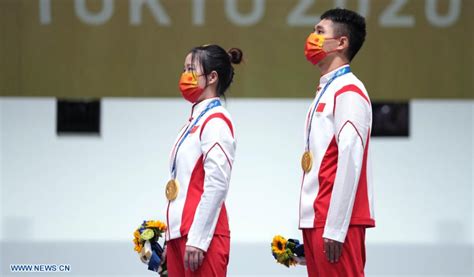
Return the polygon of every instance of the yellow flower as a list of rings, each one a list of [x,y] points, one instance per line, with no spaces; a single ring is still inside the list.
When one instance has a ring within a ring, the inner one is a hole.
[[[134,238],[138,238],[137,239],[140,237],[140,233],[137,229],[134,233]]]
[[[140,253],[142,249],[142,245],[141,244],[137,244],[139,245],[136,245],[134,249],[136,252]]]
[[[134,237],[133,242],[135,246],[134,249],[136,252],[140,252],[141,251],[143,246],[141,244],[139,241],[139,238],[135,238]]]
[[[272,243],[272,252],[276,254],[276,255],[280,255],[286,252],[286,248],[287,240],[281,236],[278,235],[274,237]]]
[[[146,227],[149,228],[156,228],[162,231],[165,231],[166,229],[166,224],[162,223],[164,222],[158,221],[147,221],[146,223]]]

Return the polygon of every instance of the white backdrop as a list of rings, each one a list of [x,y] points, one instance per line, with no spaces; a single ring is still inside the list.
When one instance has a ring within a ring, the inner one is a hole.
[[[190,106],[181,99],[147,99],[107,98],[102,100],[101,136],[56,136],[56,100],[52,98],[0,98],[1,142],[0,177],[2,256],[15,241],[24,240],[35,242],[119,242],[131,247],[132,232],[143,219],[164,219],[165,198],[163,188],[168,178],[168,154],[177,133],[189,116]],[[373,138],[372,149],[376,198],[376,228],[367,231],[367,244],[381,251],[390,246],[473,245],[473,177],[474,101],[454,101],[416,100],[411,102],[411,125],[409,138]],[[297,228],[299,192],[301,175],[299,161],[303,145],[303,121],[311,100],[272,99],[231,99],[226,104],[234,119],[237,139],[237,154],[227,203],[232,234],[232,247],[236,251],[243,245],[261,245],[265,248],[276,233],[287,237],[302,238]],[[464,269],[471,269],[472,247],[460,261]],[[231,252],[231,272],[242,273],[234,270],[240,254]],[[290,272],[304,274],[301,268]],[[371,269],[369,252],[368,268]]]

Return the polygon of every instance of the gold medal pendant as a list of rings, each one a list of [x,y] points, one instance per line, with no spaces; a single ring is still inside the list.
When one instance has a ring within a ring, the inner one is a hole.
[[[166,188],[166,196],[169,201],[172,201],[176,199],[178,194],[179,188],[179,184],[177,180],[176,179],[172,179],[167,183]]]
[[[304,172],[307,173],[311,170],[313,162],[313,157],[311,152],[309,151],[305,151],[303,155],[301,161],[301,165]]]

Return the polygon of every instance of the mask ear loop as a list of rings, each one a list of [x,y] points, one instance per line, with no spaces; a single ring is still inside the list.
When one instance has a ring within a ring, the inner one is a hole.
[[[204,76],[208,76],[205,74],[203,74],[197,75],[197,73],[194,69],[192,72],[191,70],[191,73],[195,79],[197,83],[198,79],[198,77]],[[204,88],[204,89],[207,88],[208,84],[208,81],[206,77],[206,84]]]
[[[205,83],[205,87],[202,89],[205,90],[208,86],[208,80],[207,76],[210,74],[206,74],[204,73],[200,75],[195,74],[198,72],[194,71],[193,72],[193,73],[195,76],[197,82],[197,78],[203,76],[207,77],[205,78],[206,82]],[[203,69],[202,65],[201,68],[202,69]],[[194,59],[193,62],[194,64]]]
[[[205,76],[205,85],[203,89],[204,91],[208,86],[208,77],[207,79],[208,74],[203,74],[199,76]]]
[[[338,37],[334,37],[328,38],[324,38],[323,45],[324,47],[324,42],[326,42],[328,40],[333,40],[341,38],[342,36]],[[337,52],[339,50],[335,49],[334,50],[326,51],[325,51],[327,55],[333,53]]]

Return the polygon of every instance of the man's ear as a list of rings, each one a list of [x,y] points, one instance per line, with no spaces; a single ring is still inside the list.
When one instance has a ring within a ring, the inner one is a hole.
[[[344,51],[348,49],[349,47],[349,40],[347,36],[341,36],[339,42],[337,49],[340,50],[344,50]]]
[[[212,71],[208,76],[209,76],[208,79],[208,84],[211,85],[215,83],[217,83],[218,79],[218,73],[216,71]]]

